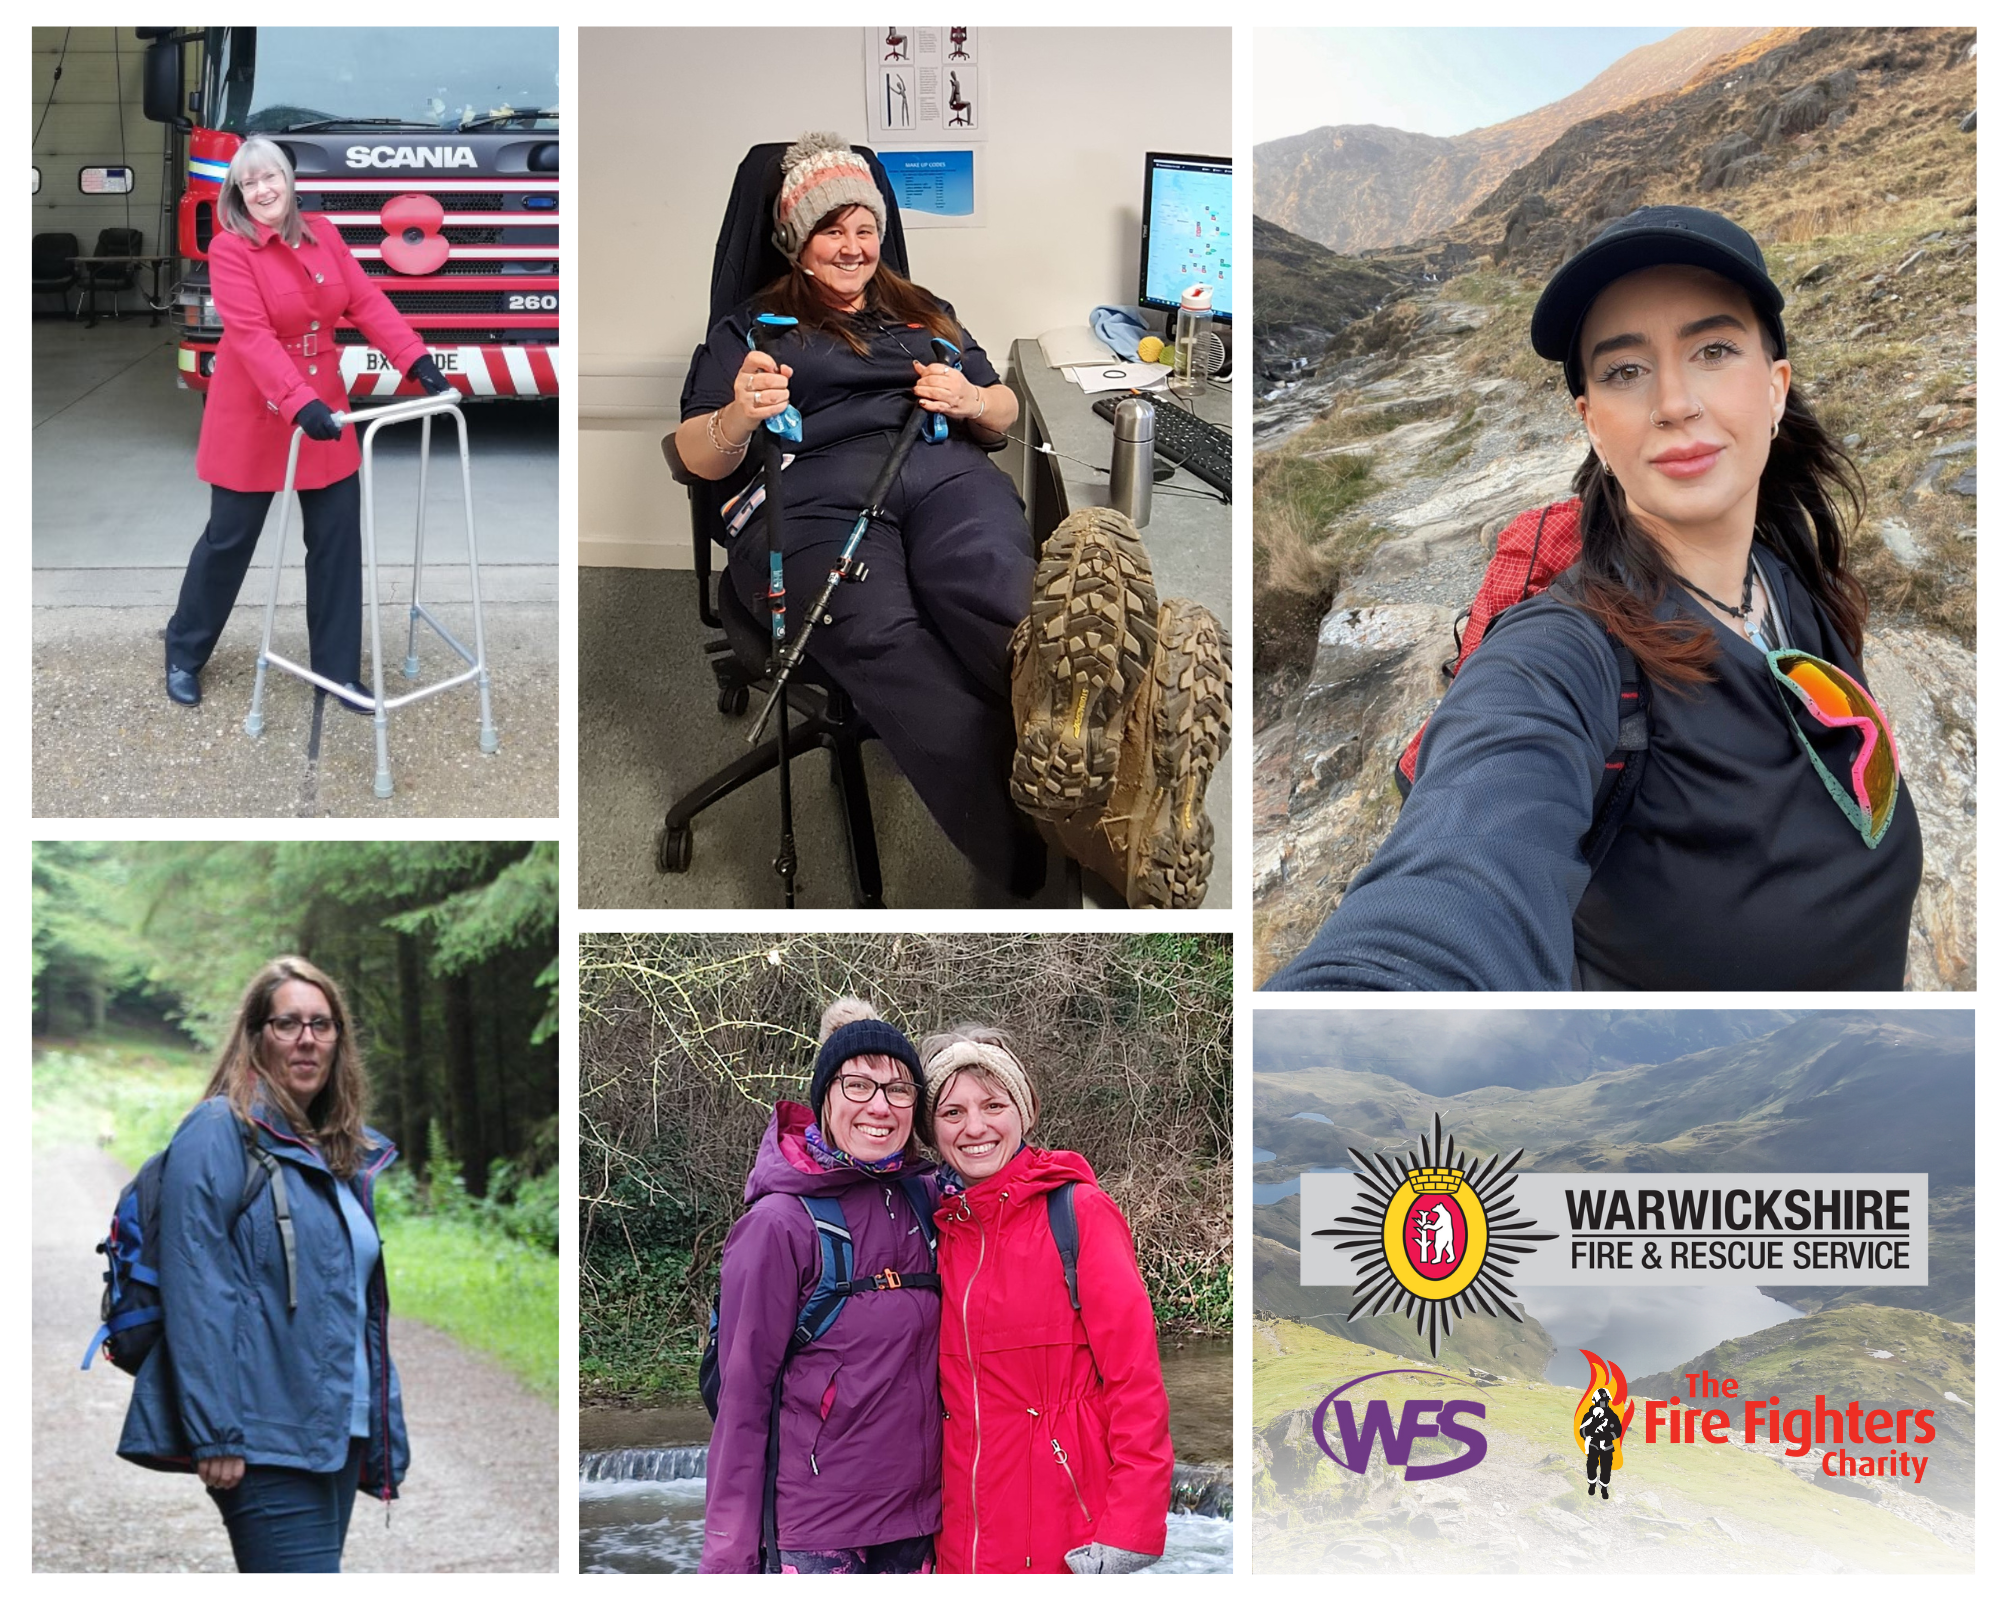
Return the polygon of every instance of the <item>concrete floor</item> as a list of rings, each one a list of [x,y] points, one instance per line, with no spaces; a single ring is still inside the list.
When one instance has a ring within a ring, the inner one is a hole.
[[[715,709],[715,684],[701,646],[709,634],[697,621],[693,573],[585,566],[578,574],[578,905],[590,909],[781,906],[781,885],[771,865],[778,844],[776,779],[760,779],[696,819],[691,871],[681,875],[657,871],[654,856],[663,815],[674,798],[746,752],[747,721],[727,719]],[[1058,858],[1044,892],[1033,901],[1015,900],[981,881],[947,840],[878,742],[864,748],[887,906],[895,908],[1055,909],[1078,903]],[[831,757],[814,752],[795,764],[794,823],[799,860],[798,905],[809,908],[852,907],[851,862],[830,777]],[[1228,904],[1231,868],[1227,834],[1220,831],[1207,910]],[[1080,884],[1084,906],[1120,903],[1088,876]]]
[[[477,695],[465,687],[391,715],[390,754],[397,795],[376,801],[369,721],[328,708],[316,751],[311,743],[312,690],[280,675],[267,692],[267,731],[260,742],[243,736],[275,541],[267,534],[228,630],[203,676],[204,705],[192,713],[165,700],[161,638],[191,548],[206,521],[208,490],[193,473],[202,403],[174,385],[174,329],[131,317],[92,329],[50,318],[33,323],[34,809],[36,815],[277,815],[554,817],[559,807],[558,487],[556,414],[553,404],[489,404],[467,407],[488,650],[502,750],[490,759],[477,754]],[[415,427],[384,431],[375,450],[387,694],[401,693],[418,454]],[[472,642],[461,486],[453,429],[436,431],[427,503],[425,598],[462,642]],[[273,648],[297,660],[306,653],[297,511],[292,514]],[[450,674],[457,659],[432,639],[419,683]]]

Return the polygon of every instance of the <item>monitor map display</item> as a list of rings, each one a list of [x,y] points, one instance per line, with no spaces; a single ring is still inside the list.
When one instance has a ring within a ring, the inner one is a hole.
[[[1233,314],[1233,252],[1230,173],[1205,169],[1173,166],[1161,163],[1153,171],[1146,279],[1147,299],[1163,304],[1178,303],[1181,291],[1191,283],[1202,282],[1212,285],[1214,312],[1223,315]]]

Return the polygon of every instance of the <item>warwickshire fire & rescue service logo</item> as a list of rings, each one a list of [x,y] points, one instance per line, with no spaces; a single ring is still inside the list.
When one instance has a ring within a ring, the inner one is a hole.
[[[1348,1321],[1363,1315],[1403,1312],[1413,1316],[1436,1358],[1441,1336],[1449,1334],[1453,1316],[1503,1314],[1520,1323],[1509,1268],[1555,1234],[1528,1232],[1537,1224],[1511,1207],[1512,1170],[1525,1151],[1465,1163],[1454,1140],[1445,1140],[1440,1115],[1434,1115],[1432,1135],[1420,1141],[1420,1151],[1402,1156],[1367,1155],[1349,1148],[1364,1188],[1355,1214],[1336,1218],[1342,1226],[1314,1231],[1341,1240],[1334,1248],[1351,1252],[1360,1275]]]

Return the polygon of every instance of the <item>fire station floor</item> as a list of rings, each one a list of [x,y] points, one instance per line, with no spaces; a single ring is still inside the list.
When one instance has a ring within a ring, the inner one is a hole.
[[[201,400],[175,387],[175,332],[132,315],[94,328],[47,318],[33,323],[33,803],[36,816],[492,816],[546,818],[558,814],[560,672],[557,432],[554,404],[485,404],[467,410],[488,654],[500,751],[480,755],[476,690],[463,686],[391,714],[389,739],[394,796],[375,799],[372,722],[327,704],[314,741],[314,692],[299,680],[272,673],[261,739],[243,734],[270,579],[269,530],[217,652],[203,675],[204,705],[191,711],[165,699],[162,638],[188,554],[206,519],[208,491],[193,475]],[[408,623],[417,461],[416,428],[386,429],[376,443],[376,504],[387,695],[412,687],[400,674]],[[468,648],[473,632],[454,430],[436,430],[429,483],[424,600]],[[296,660],[306,656],[302,554],[296,511],[290,520],[273,649]],[[455,673],[459,659],[434,635],[419,639],[420,685]]]
[[[662,819],[673,799],[747,752],[748,721],[727,719],[715,709],[715,683],[701,647],[707,631],[695,626],[694,573],[585,566],[578,573],[577,755],[578,903],[583,909],[782,907],[781,883],[771,865],[778,846],[776,778],[763,777],[702,813],[694,822],[691,869],[682,875],[658,871],[655,852]],[[1038,898],[1023,902],[985,885],[945,837],[879,742],[863,746],[886,902],[890,908],[1057,908],[1072,904],[1060,859],[1052,860],[1049,884]],[[853,905],[849,854],[827,754],[813,752],[796,761],[793,788],[800,908],[841,908]],[[1206,910],[1228,907],[1231,859],[1227,838],[1219,837]],[[1109,889],[1086,875],[1081,886],[1084,907],[1122,905]]]

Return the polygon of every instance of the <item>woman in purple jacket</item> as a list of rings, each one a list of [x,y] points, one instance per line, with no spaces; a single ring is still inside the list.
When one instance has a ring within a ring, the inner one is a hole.
[[[703,1572],[924,1572],[932,1569],[932,1538],[941,1526],[941,1422],[938,1381],[940,1307],[929,1223],[913,1195],[934,1195],[933,1167],[915,1155],[924,1077],[910,1040],[861,1001],[842,998],[826,1010],[808,1105],[779,1102],[746,1185],[746,1208],[724,1246],[717,1345],[719,1392],[709,1457]],[[852,1272],[836,1318],[816,1339],[794,1350],[793,1334],[822,1277],[821,1226],[843,1224],[852,1244]],[[765,1482],[774,1413],[777,1427],[775,1539],[765,1537]],[[806,1201],[825,1197],[837,1202],[838,1217],[817,1220]]]

